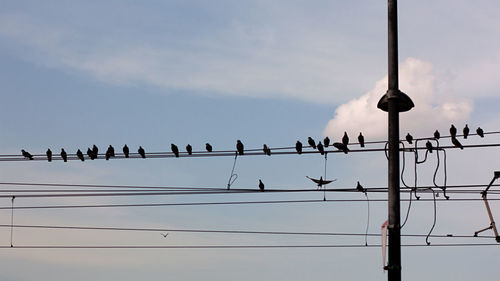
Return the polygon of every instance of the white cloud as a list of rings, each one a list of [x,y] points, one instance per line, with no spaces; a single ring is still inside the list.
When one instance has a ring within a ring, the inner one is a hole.
[[[468,119],[473,109],[473,101],[456,97],[448,93],[442,93],[441,89],[450,87],[441,83],[434,73],[432,64],[413,58],[409,58],[400,65],[400,89],[411,97],[415,105],[411,111],[400,114],[400,134],[405,135],[408,131],[417,136],[423,135],[428,136],[432,134],[436,128],[445,133],[452,122],[459,126]],[[334,118],[328,122],[323,134],[335,137],[341,137],[344,131],[356,136],[360,131],[370,138],[382,138],[387,136],[387,114],[377,108],[377,103],[387,89],[387,76],[375,83],[375,87],[359,98],[350,101],[340,106],[336,109]]]

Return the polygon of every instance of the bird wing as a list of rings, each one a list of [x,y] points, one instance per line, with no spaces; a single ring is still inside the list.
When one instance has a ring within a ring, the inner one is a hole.
[[[319,179],[315,179],[307,176],[305,177],[307,178],[318,184],[320,183],[320,180]]]

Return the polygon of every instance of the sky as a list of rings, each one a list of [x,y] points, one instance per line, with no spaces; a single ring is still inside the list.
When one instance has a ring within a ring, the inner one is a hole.
[[[62,147],[70,154],[96,144],[102,152],[111,143],[117,151],[126,143],[134,153],[140,145],[148,152],[170,151],[172,142],[182,150],[189,143],[199,152],[210,142],[216,150],[234,150],[238,139],[250,148],[294,146],[297,139],[306,144],[309,135],[318,142],[328,135],[336,143],[346,131],[353,142],[361,131],[368,142],[387,139],[387,116],[375,106],[387,89],[387,4],[383,1],[218,1],[0,1],[0,154],[19,154],[22,148],[34,154],[44,154],[48,147],[57,155]],[[425,0],[421,1],[399,1],[399,58],[400,88],[415,102],[415,109],[401,114],[400,137],[410,133],[415,137],[430,137],[436,129],[446,136],[451,123],[461,131],[466,123],[473,133],[479,125],[487,132],[498,132],[500,73],[500,5],[499,1]],[[350,248],[219,249],[0,249],[0,260],[3,265],[0,279],[9,281],[38,280],[116,280],[161,279],[172,280],[311,280],[315,279],[386,280],[380,247]],[[368,217],[366,201],[293,204],[250,204],[246,205],[14,210],[15,224],[149,228],[364,233]],[[234,157],[187,157],[183,158],[91,160],[62,162],[31,161],[1,162],[0,182],[138,185],[226,188]],[[383,152],[329,154],[327,163],[320,154],[256,156],[237,157],[235,172],[238,176],[231,188],[257,188],[259,178],[270,189],[317,189],[306,177],[324,177],[326,163],[327,178],[337,179],[329,188],[354,188],[359,180],[366,188],[387,186],[387,161]],[[248,235],[172,232],[165,238],[159,232],[32,229],[14,228],[13,245],[300,245],[365,244],[365,237]],[[402,249],[403,280],[495,280],[500,272],[495,261],[500,249],[494,246],[472,247],[407,247]],[[163,203],[323,199],[324,193],[265,193],[252,194],[71,198],[15,198],[14,205]],[[447,184],[488,184],[500,164],[497,148],[447,149]],[[435,234],[469,235],[490,224],[482,202],[438,202]],[[433,223],[433,203],[415,200],[402,234],[427,234]],[[430,185],[437,163],[441,164],[437,180],[444,182],[443,158],[438,162],[435,153],[418,168],[418,184]],[[369,233],[378,233],[387,216],[387,202],[370,202]],[[11,209],[0,209],[0,246],[10,246]],[[413,153],[405,153],[404,182],[414,184]],[[500,142],[498,135],[488,135],[483,139],[473,135],[462,144],[492,144]],[[431,238],[431,243],[476,242],[495,243],[494,239],[461,239]],[[364,195],[327,192],[326,199],[365,199]],[[11,193],[3,192],[0,207],[11,207]],[[425,244],[425,237],[403,238],[406,244]],[[500,205],[491,201],[493,216],[500,217]],[[368,237],[368,245],[380,244],[380,237]],[[481,198],[478,193],[452,196]],[[401,202],[403,219],[409,203]],[[385,198],[385,194],[369,194],[370,198]],[[2,185],[2,190],[22,187]],[[441,145],[449,145],[449,139],[443,139]],[[421,197],[432,199],[428,192]]]

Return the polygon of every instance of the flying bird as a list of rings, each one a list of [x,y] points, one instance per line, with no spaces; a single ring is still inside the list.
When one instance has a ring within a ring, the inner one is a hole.
[[[366,189],[361,185],[359,181],[358,180],[357,185],[356,187],[357,191],[361,192],[366,193]]]
[[[429,141],[426,142],[426,147],[429,152],[432,153],[433,149],[432,143]]]
[[[412,144],[413,138],[409,133],[406,135],[406,141],[410,144]]]
[[[51,162],[52,160],[52,152],[49,148],[46,152],[46,154],[48,162]]]
[[[313,139],[310,137],[308,137],[308,144],[314,149],[316,149],[316,145],[314,139]]]
[[[364,137],[360,131],[360,133],[358,137],[358,141],[361,147],[364,147],[365,145]]]
[[[434,137],[436,140],[440,138],[440,134],[438,130],[437,129],[434,133]]]
[[[23,156],[28,159],[31,160],[33,160],[33,156],[28,152],[23,149],[21,151]]]
[[[346,147],[349,143],[349,138],[346,132],[344,132],[344,135],[342,139],[342,142]]]
[[[138,152],[142,158],[146,158],[145,151],[142,147],[141,145],[138,150]]]
[[[79,159],[83,162],[84,160],[84,156],[81,150],[79,149],[78,149],[76,154]]]
[[[189,143],[186,147],[186,152],[187,150],[188,155],[192,155],[192,147]]]
[[[324,139],[323,144],[324,142],[324,147],[327,148],[330,144],[330,140],[328,136],[327,135]]]
[[[464,139],[468,139],[467,138],[469,134],[470,130],[467,124],[466,124],[464,128],[463,129],[463,133]]]
[[[206,143],[206,148],[207,152],[212,152],[213,150],[212,146],[208,143]]]
[[[179,151],[178,147],[174,144],[171,144],[171,149],[177,159],[179,156]]]
[[[317,148],[321,155],[324,155],[325,153],[323,145],[320,141],[319,143],[318,141]]]
[[[96,160],[98,157],[98,148],[94,143],[92,150],[93,154]]]
[[[122,150],[123,150],[123,152],[125,156],[125,158],[129,158],[129,149],[127,145],[125,144]]]
[[[164,235],[164,233],[160,233],[165,239],[167,237],[169,233],[165,233]]]
[[[239,155],[244,155],[244,147],[243,143],[239,140],[237,140],[237,144],[236,145],[237,151]]]
[[[299,140],[298,142],[297,140],[296,145],[295,147],[298,154],[302,154],[302,148],[303,146],[301,142]]]
[[[269,157],[271,154],[271,150],[265,143],[263,146],[263,150],[264,154],[268,155]]]
[[[336,181],[336,179],[332,180],[323,180],[321,176],[320,179],[316,179],[306,176],[306,177],[316,183],[318,187],[323,187],[321,186],[326,185],[332,182]]]
[[[258,184],[260,191],[264,192],[264,187],[265,187],[263,182],[259,179],[259,186]]]
[[[454,137],[452,137],[452,141],[453,145],[456,145],[454,146],[461,148],[459,149],[463,149],[463,145]]]
[[[337,142],[333,143],[333,146],[338,149],[342,151],[346,154],[347,154],[349,150],[347,146],[348,145],[346,145],[342,143]]]
[[[450,134],[452,138],[455,137],[456,137],[457,131],[456,127],[452,124],[449,131],[450,131]]]
[[[63,148],[62,147],[61,152],[60,154],[64,162],[67,162],[67,154]]]
[[[483,128],[482,130],[479,126],[476,130],[476,133],[482,138],[484,137],[484,133]]]
[[[93,151],[89,148],[88,147],[87,154],[91,160],[94,160],[95,159]]]

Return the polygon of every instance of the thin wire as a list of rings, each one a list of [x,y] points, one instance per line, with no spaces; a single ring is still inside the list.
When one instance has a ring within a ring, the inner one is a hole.
[[[15,196],[12,196],[11,202],[12,200],[11,211],[11,219],[10,234],[10,246],[13,247],[13,232],[14,216],[14,204]]]
[[[238,177],[238,175],[234,173],[235,168],[237,160],[238,154],[238,152],[235,152],[235,156],[231,172],[230,176],[228,180],[227,186],[227,190],[230,190],[231,185],[235,182]]]
[[[367,209],[367,221],[365,233],[365,246],[368,246],[367,240],[369,227],[370,217],[370,201],[366,192],[364,192],[365,197],[366,195]]]
[[[433,189],[430,190],[433,192],[433,202],[434,210],[433,214],[434,214],[433,220],[433,224],[426,238],[426,244],[429,245],[431,244],[429,240],[429,236],[430,236],[436,224],[437,209],[436,204],[436,198],[435,193]]]
[[[324,159],[325,157],[324,172],[324,177],[326,181],[327,178],[327,157],[328,153],[325,152]],[[324,196],[323,200],[326,201],[326,185],[323,190]]]

